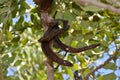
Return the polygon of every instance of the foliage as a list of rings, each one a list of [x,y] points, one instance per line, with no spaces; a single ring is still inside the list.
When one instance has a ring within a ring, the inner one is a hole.
[[[45,72],[44,63],[45,57],[41,50],[40,44],[36,41],[43,35],[43,30],[41,20],[39,16],[39,14],[37,10],[37,6],[28,4],[25,0],[1,0],[0,3],[0,57],[0,78],[3,80],[38,80],[43,79],[41,80],[46,80],[46,76]],[[57,10],[57,14],[55,16],[56,20],[58,18],[63,18],[67,20],[69,20],[70,27],[69,31],[62,36],[61,35],[61,40],[68,45],[75,47],[81,47],[95,43],[99,43],[102,44],[98,47],[94,49],[86,51],[81,54],[76,54],[78,55],[68,53],[66,57],[70,61],[74,63],[74,66],[70,68],[63,66],[59,66],[55,73],[55,80],[59,79],[61,80],[65,79],[66,80],[73,79],[74,77],[73,72],[76,70],[81,69],[84,74],[83,76],[84,76],[92,70],[97,64],[98,66],[100,61],[101,63],[103,57],[105,61],[106,60],[106,56],[108,57],[113,53],[115,52],[115,46],[120,47],[120,16],[117,14],[113,12],[103,9],[98,8],[94,6],[87,6],[79,5],[74,2],[71,1],[73,0],[54,0],[60,5],[53,4],[53,6],[57,6],[56,9],[52,10],[49,14],[53,14],[54,10]],[[115,80],[115,79],[120,77],[118,74],[117,76],[115,72],[119,67],[120,65],[116,65],[120,63],[116,61],[119,60],[119,51],[117,56],[109,63],[103,67],[106,71],[108,69],[112,70],[112,72],[108,74],[103,74],[100,70],[96,72],[95,76],[93,77],[99,80],[106,80],[110,79]],[[11,71],[7,69],[10,69],[12,70],[13,75],[7,74]],[[65,52],[61,52],[61,56],[63,57],[64,53]],[[109,4],[108,0],[104,0],[108,2],[108,3],[105,4]],[[57,64],[54,65],[57,66]],[[13,69],[16,68],[16,70]],[[54,49],[57,50],[59,49]],[[66,75],[65,77],[63,76]],[[103,75],[105,76],[100,76]]]

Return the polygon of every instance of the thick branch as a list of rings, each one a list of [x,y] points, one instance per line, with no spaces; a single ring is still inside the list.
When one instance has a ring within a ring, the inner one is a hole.
[[[48,13],[47,12],[53,0],[32,0],[34,1],[37,6],[38,4],[40,14],[41,14],[42,25],[44,29],[45,32],[48,28],[49,26],[49,25],[52,21],[53,20],[52,17],[48,16]],[[47,72],[47,80],[54,80],[54,72],[53,61],[51,59],[47,58],[46,62],[45,60],[45,65],[47,69],[46,68]]]
[[[95,0],[75,0],[77,3],[87,5],[95,5],[97,7],[107,9],[116,13],[120,14],[120,9],[118,9],[110,5],[99,2]]]
[[[46,68],[47,72],[47,80],[54,80],[54,72],[53,61],[50,59],[48,57],[46,61],[45,62],[46,66],[47,70]],[[49,18],[48,13],[41,13],[41,17],[43,25],[42,23],[42,25],[44,29],[45,32],[48,28],[50,23],[51,23],[52,17],[50,17]]]
[[[120,2],[116,0],[111,0],[115,5],[120,6]]]
[[[47,14],[49,13],[43,12],[41,13],[42,25],[44,29],[44,31],[48,31],[47,30],[50,25],[50,24],[53,20],[53,18],[52,17]]]

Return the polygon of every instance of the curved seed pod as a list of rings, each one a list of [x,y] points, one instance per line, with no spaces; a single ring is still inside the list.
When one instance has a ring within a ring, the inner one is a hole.
[[[58,21],[56,22],[50,27],[48,29],[45,33],[43,37],[38,40],[40,42],[41,42],[42,51],[43,51],[46,56],[47,57],[57,63],[61,65],[68,66],[73,66],[73,64],[66,60],[62,60],[64,59],[58,57],[54,51],[53,53],[53,50],[51,48],[52,43],[54,38],[67,30],[67,28],[63,29],[65,28],[59,29],[58,25]],[[64,23],[62,24],[64,25],[68,23],[66,22]],[[68,25],[67,27],[69,27]]]
[[[64,44],[65,43],[62,43],[58,37],[57,35],[54,40],[54,41],[57,46],[58,47],[65,51],[74,53],[78,53],[84,51],[95,48],[100,45],[99,43],[90,45],[91,46],[87,46],[80,48],[74,48]]]
[[[56,54],[56,53],[53,52],[51,48],[51,43],[46,41],[41,43],[42,50],[46,56],[47,57],[57,63],[61,65],[68,66],[73,66],[73,64],[66,60],[62,60],[64,59],[58,57]]]

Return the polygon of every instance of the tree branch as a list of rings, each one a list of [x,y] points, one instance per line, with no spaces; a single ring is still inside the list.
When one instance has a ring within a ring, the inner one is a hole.
[[[120,49],[116,49],[115,53],[112,55],[110,55],[110,59],[109,57],[105,62],[94,69],[85,76],[84,80],[88,80],[89,76],[94,74],[96,70],[97,71],[98,70],[107,64],[113,59],[115,58],[117,54]]]
[[[116,0],[111,0],[115,5],[120,6],[120,2]]]
[[[46,30],[48,29],[50,24],[53,20],[53,18],[52,17],[48,15],[48,10],[53,0],[32,0],[34,1],[37,6],[38,4],[40,15],[41,13],[42,26],[44,29],[44,31],[48,31]],[[47,60],[45,62],[46,69],[47,75],[47,80],[54,80],[54,72],[53,61],[51,59],[47,58]]]
[[[120,14],[120,9],[118,9],[110,5],[99,2],[95,0],[75,0],[77,3],[85,5],[95,5],[97,7],[106,9],[114,12]],[[117,4],[118,4],[118,3],[117,2]]]

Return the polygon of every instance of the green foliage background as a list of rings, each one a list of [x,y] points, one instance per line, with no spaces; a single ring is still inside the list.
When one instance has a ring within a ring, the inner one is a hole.
[[[36,41],[42,36],[44,32],[41,24],[42,24],[37,10],[37,6],[31,5],[30,5],[24,0],[0,0],[0,79],[3,80],[46,80],[45,70],[44,63],[45,57],[41,50],[40,44]],[[120,16],[117,14],[113,12],[103,9],[98,8],[94,6],[87,6],[79,5],[74,2],[71,1],[73,0],[54,0],[60,5],[52,4],[51,12],[50,10],[49,14],[52,16],[57,9],[57,13],[55,17],[56,19],[61,18],[65,18],[63,19],[69,20],[70,27],[69,32],[64,34],[66,35],[61,36],[61,40],[68,45],[75,47],[81,47],[95,43],[101,43],[101,45],[97,48],[83,52],[80,54],[75,55],[73,54],[68,54],[67,59],[68,60],[73,62],[74,66],[70,68],[62,66],[59,66],[55,73],[55,80],[63,80],[63,74],[65,74],[69,76],[68,80],[73,79],[73,72],[76,70],[80,69],[84,69],[84,75],[85,75],[95,67],[91,64],[100,58],[103,58],[105,52],[109,54],[113,52],[115,46],[119,47],[120,45]],[[103,76],[100,76],[103,74],[99,73],[93,77],[99,80],[109,80],[107,79],[114,80],[120,77],[120,76],[115,75],[115,71],[120,67],[116,65],[116,61],[120,58],[118,53],[113,61],[113,62],[108,63],[106,66],[102,67],[107,70],[108,69],[113,70],[113,72]],[[12,70],[14,68],[16,68],[16,71],[13,70],[14,75],[8,76],[7,77],[8,69],[8,68]],[[106,0],[99,0],[107,4],[111,4],[110,1]],[[115,43],[112,47],[108,47],[111,43]],[[63,57],[63,54],[59,56]],[[56,51],[59,49],[55,49]],[[54,65],[57,66],[57,64]]]

